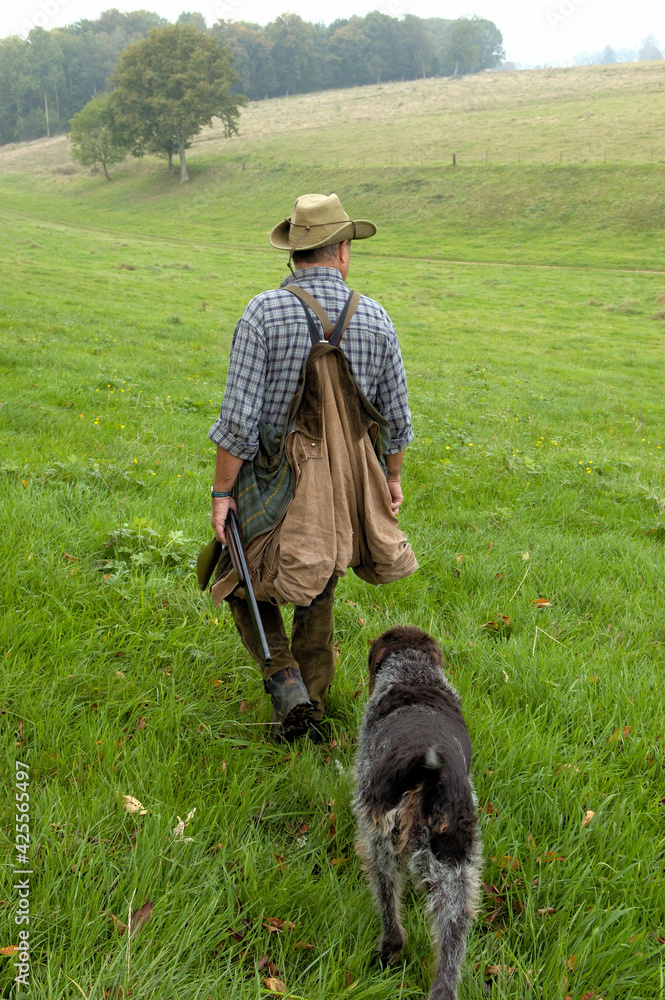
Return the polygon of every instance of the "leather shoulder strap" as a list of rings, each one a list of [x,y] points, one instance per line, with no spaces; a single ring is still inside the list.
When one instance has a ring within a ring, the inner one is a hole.
[[[321,305],[312,295],[299,286],[293,284],[285,286],[285,289],[293,294],[310,307],[321,323],[323,328],[325,337],[333,330],[334,325],[324,308]]]
[[[332,346],[338,347],[342,337],[357,307],[360,300],[360,295],[357,291],[351,290],[348,298],[338,318],[334,328],[327,339]]]

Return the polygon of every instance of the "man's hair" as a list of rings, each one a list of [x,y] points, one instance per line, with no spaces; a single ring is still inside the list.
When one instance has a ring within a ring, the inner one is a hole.
[[[333,260],[337,258],[339,243],[308,250],[297,251],[293,253],[293,260],[297,267],[299,263],[310,265],[321,263],[322,264],[328,260]]]

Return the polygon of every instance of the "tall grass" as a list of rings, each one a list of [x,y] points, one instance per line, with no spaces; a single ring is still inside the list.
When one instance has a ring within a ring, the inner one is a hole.
[[[572,174],[554,169],[480,167],[449,179],[426,169],[397,174],[366,166],[216,171],[202,143],[196,183],[183,192],[155,174],[156,165],[126,165],[114,181],[40,171],[37,160],[0,179],[4,290],[0,313],[3,376],[0,402],[2,714],[5,783],[2,947],[16,944],[12,785],[16,758],[30,762],[32,997],[256,998],[267,994],[266,981],[280,978],[291,997],[381,1000],[422,996],[429,984],[429,944],[420,904],[407,900],[408,942],[402,966],[384,973],[371,963],[378,924],[353,851],[350,768],[366,691],[368,639],[396,621],[413,621],[439,638],[470,727],[485,849],[483,906],[469,943],[460,998],[555,997],[654,1000],[665,997],[663,843],[665,497],[662,371],[664,288],[660,264],[657,244],[640,236],[639,199],[657,198],[658,166],[633,169],[634,189],[615,196],[627,175],[599,164],[574,174],[587,217],[559,215]],[[219,406],[233,325],[249,296],[280,281],[284,259],[264,248],[266,232],[304,188],[338,191],[354,212],[384,222],[375,246],[354,247],[351,284],[385,304],[399,329],[408,374],[416,438],[406,457],[402,521],[422,564],[414,578],[375,591],[350,574],[338,588],[336,623],[341,659],[330,700],[331,743],[278,748],[266,736],[270,705],[223,608],[215,609],[195,586],[191,559],[209,535],[208,502],[214,452],[205,435]],[[150,900],[153,917],[130,941],[116,926]],[[12,957],[0,957],[0,993],[12,997]],[[302,142],[284,101],[283,142]],[[125,812],[124,795],[140,799],[146,814]],[[181,838],[173,831],[194,810]],[[526,206],[541,205],[527,226]]]

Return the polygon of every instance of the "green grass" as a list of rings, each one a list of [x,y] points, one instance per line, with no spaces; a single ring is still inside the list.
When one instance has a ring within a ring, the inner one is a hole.
[[[665,998],[663,862],[665,591],[665,400],[663,389],[662,165],[651,160],[636,109],[644,89],[657,101],[661,67],[654,68],[530,74],[417,84],[443,96],[459,87],[464,142],[479,144],[523,107],[520,139],[540,151],[558,114],[562,141],[572,141],[572,102],[591,80],[595,116],[613,128],[621,100],[637,117],[616,119],[639,154],[634,163],[530,163],[393,166],[342,160],[367,128],[390,136],[407,84],[252,105],[239,140],[204,139],[191,150],[192,185],[181,189],[156,161],[123,164],[112,183],[68,169],[64,139],[0,151],[0,254],[5,281],[0,313],[1,636],[5,863],[0,947],[16,943],[11,792],[16,758],[31,763],[31,993],[35,998],[255,998],[264,995],[270,959],[293,998],[382,1000],[423,996],[429,984],[429,944],[420,906],[408,904],[404,964],[389,973],[370,965],[378,924],[354,854],[349,770],[366,691],[367,641],[391,623],[410,620],[440,639],[471,730],[485,850],[482,911],[471,937],[459,1000],[492,997],[658,1000]],[[350,575],[339,584],[336,623],[342,657],[329,704],[336,739],[332,746],[279,748],[266,741],[266,696],[226,614],[197,591],[190,562],[209,535],[208,504],[214,451],[205,435],[219,407],[232,328],[248,297],[282,279],[284,259],[266,247],[266,233],[302,190],[337,190],[352,212],[381,223],[378,238],[353,250],[351,284],[385,304],[400,331],[417,436],[406,457],[402,519],[422,566],[414,578],[375,591]],[[340,143],[340,165],[306,165],[302,114],[320,117],[321,136],[341,134],[329,108],[348,99],[358,104]],[[151,899],[153,919],[128,945],[113,925]],[[0,958],[0,995],[12,996],[12,958]],[[144,803],[145,816],[128,815],[119,800],[129,793]],[[277,142],[301,165],[276,165]],[[512,621],[498,633],[482,626],[504,614]],[[172,831],[196,807],[183,842]],[[270,916],[296,924],[269,934]],[[589,118],[595,150],[605,133]],[[507,977],[485,973],[492,965],[514,970]]]

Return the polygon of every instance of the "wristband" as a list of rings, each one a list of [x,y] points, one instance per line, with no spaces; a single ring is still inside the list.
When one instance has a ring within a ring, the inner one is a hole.
[[[211,492],[212,498],[227,498],[232,496],[232,491],[217,491],[212,487]]]

